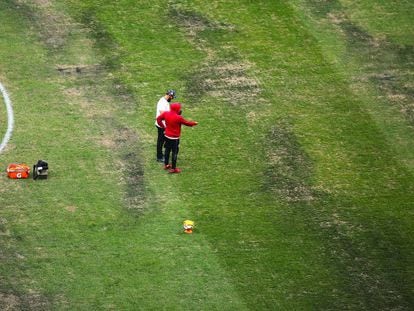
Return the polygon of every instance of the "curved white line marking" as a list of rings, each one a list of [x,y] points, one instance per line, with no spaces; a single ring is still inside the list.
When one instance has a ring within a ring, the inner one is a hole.
[[[0,145],[0,154],[4,148],[5,148],[11,137],[11,136],[13,129],[14,123],[14,119],[12,105],[11,101],[7,92],[3,85],[0,82],[0,92],[1,92],[4,99],[4,102],[6,106],[8,119],[8,123],[7,130]]]

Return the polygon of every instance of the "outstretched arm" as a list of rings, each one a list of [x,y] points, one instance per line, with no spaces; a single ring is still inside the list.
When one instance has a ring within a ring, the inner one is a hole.
[[[195,121],[193,121],[187,120],[182,117],[181,122],[181,124],[183,124],[190,127],[195,126],[199,123]]]

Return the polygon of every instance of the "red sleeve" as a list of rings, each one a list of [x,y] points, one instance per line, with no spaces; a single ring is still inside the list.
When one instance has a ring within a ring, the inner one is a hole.
[[[162,121],[165,120],[165,115],[164,117],[165,112],[163,113],[162,114],[158,116],[156,120],[158,125],[160,126],[158,127],[164,128],[165,128],[165,127]]]
[[[197,122],[184,119],[181,115],[181,124],[185,124],[184,125],[192,127],[193,126],[197,125]]]

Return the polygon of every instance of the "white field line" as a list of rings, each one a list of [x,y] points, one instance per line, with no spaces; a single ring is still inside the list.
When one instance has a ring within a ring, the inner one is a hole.
[[[0,92],[1,92],[4,99],[4,102],[6,106],[7,111],[8,123],[7,130],[1,142],[0,147],[0,154],[6,146],[9,141],[10,140],[13,129],[14,123],[14,117],[13,113],[12,104],[6,89],[4,87],[0,82]]]

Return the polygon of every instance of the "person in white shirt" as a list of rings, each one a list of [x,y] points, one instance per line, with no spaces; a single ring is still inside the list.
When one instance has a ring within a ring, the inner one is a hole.
[[[164,112],[166,111],[170,111],[170,104],[171,100],[175,98],[176,94],[175,90],[169,89],[171,90],[167,90],[166,94],[158,100],[156,111],[156,115],[155,119]],[[164,128],[162,128],[158,125],[156,119],[155,121],[155,125],[157,129],[158,133],[157,140],[156,154],[156,158],[158,162],[164,162],[163,148],[165,141],[164,132]]]

